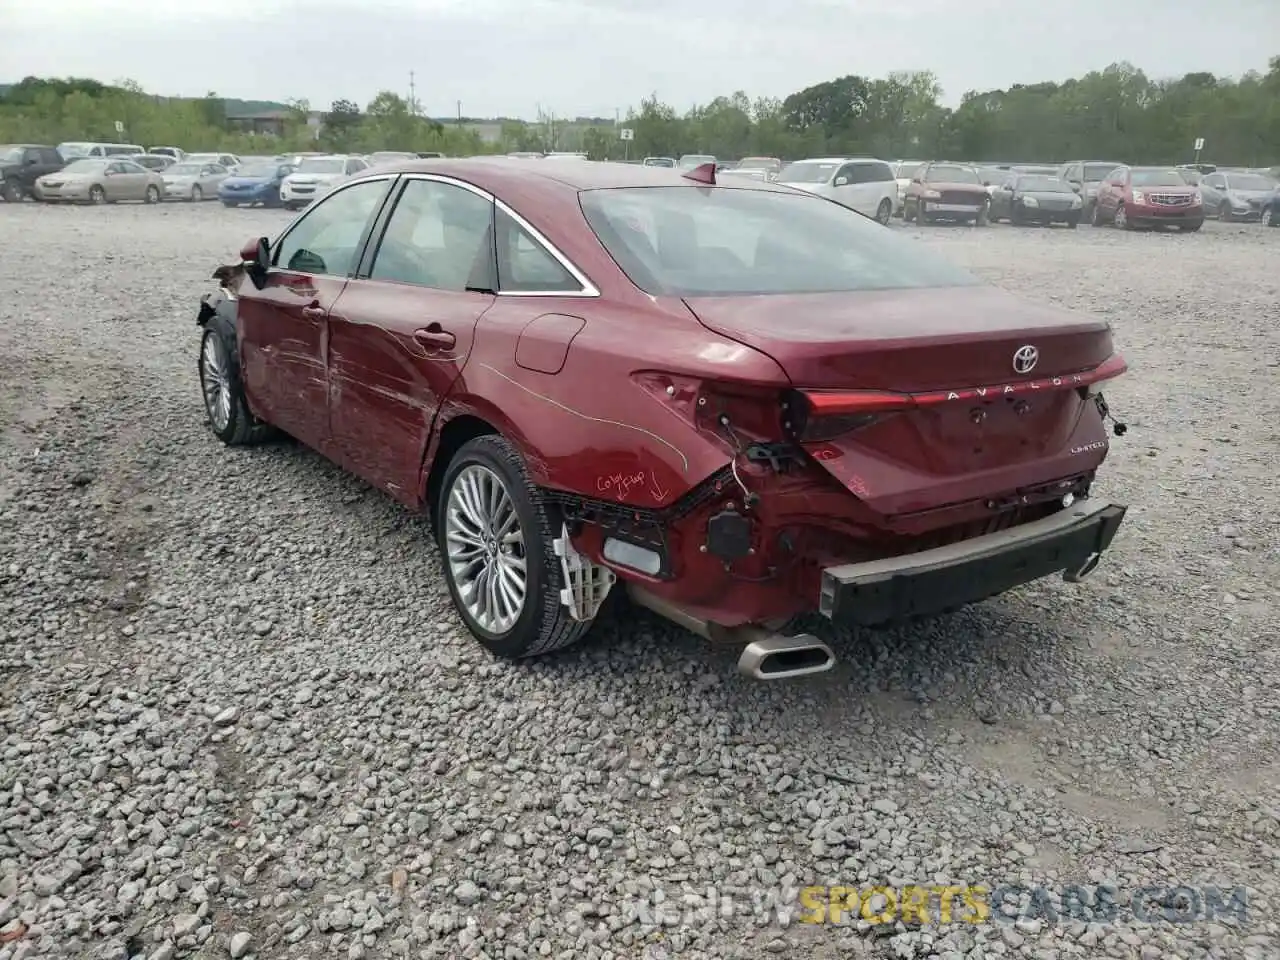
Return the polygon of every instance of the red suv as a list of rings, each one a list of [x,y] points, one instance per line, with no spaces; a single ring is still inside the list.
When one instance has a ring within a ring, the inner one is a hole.
[[[1138,167],[1120,166],[1111,172],[1099,188],[1092,215],[1092,225],[1099,226],[1109,223],[1121,229],[1175,225],[1183,232],[1199,231],[1205,218],[1200,189],[1191,184],[1178,169],[1166,167]]]

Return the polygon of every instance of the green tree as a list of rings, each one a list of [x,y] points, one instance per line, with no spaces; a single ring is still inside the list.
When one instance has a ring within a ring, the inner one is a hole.
[[[332,102],[329,111],[322,116],[320,140],[323,147],[334,152],[348,152],[355,149],[359,140],[361,127],[364,120],[358,105],[348,100],[340,99]]]

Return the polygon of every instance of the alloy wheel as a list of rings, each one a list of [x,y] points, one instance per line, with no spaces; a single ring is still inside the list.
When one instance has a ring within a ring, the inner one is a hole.
[[[214,429],[220,432],[226,429],[230,420],[231,406],[230,378],[226,355],[218,336],[211,332],[205,335],[201,353],[201,378],[206,410]]]
[[[446,558],[459,598],[467,613],[483,630],[496,634],[504,633],[513,628],[524,609],[528,588],[527,556],[524,535],[514,503],[502,479],[485,465],[472,463],[457,474],[449,491],[445,515]]]

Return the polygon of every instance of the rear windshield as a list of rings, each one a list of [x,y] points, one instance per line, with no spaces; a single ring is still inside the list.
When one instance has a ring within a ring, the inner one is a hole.
[[[1084,181],[1091,183],[1100,183],[1106,180],[1110,173],[1116,169],[1121,164],[1107,163],[1088,163],[1084,165]]]
[[[969,273],[937,258],[930,250],[841,205],[802,193],[725,188],[649,187],[582,191],[580,200],[586,219],[613,258],[636,285],[649,294],[685,297],[784,294],[969,286],[980,282]]]
[[[1131,185],[1136,186],[1188,186],[1187,182],[1178,170],[1131,170]]]

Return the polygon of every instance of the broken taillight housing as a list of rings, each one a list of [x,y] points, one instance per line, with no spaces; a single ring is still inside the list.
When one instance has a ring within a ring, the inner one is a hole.
[[[784,395],[783,404],[784,427],[793,439],[804,442],[829,440],[910,408],[913,404],[911,396],[873,391],[813,391],[791,390]]]

